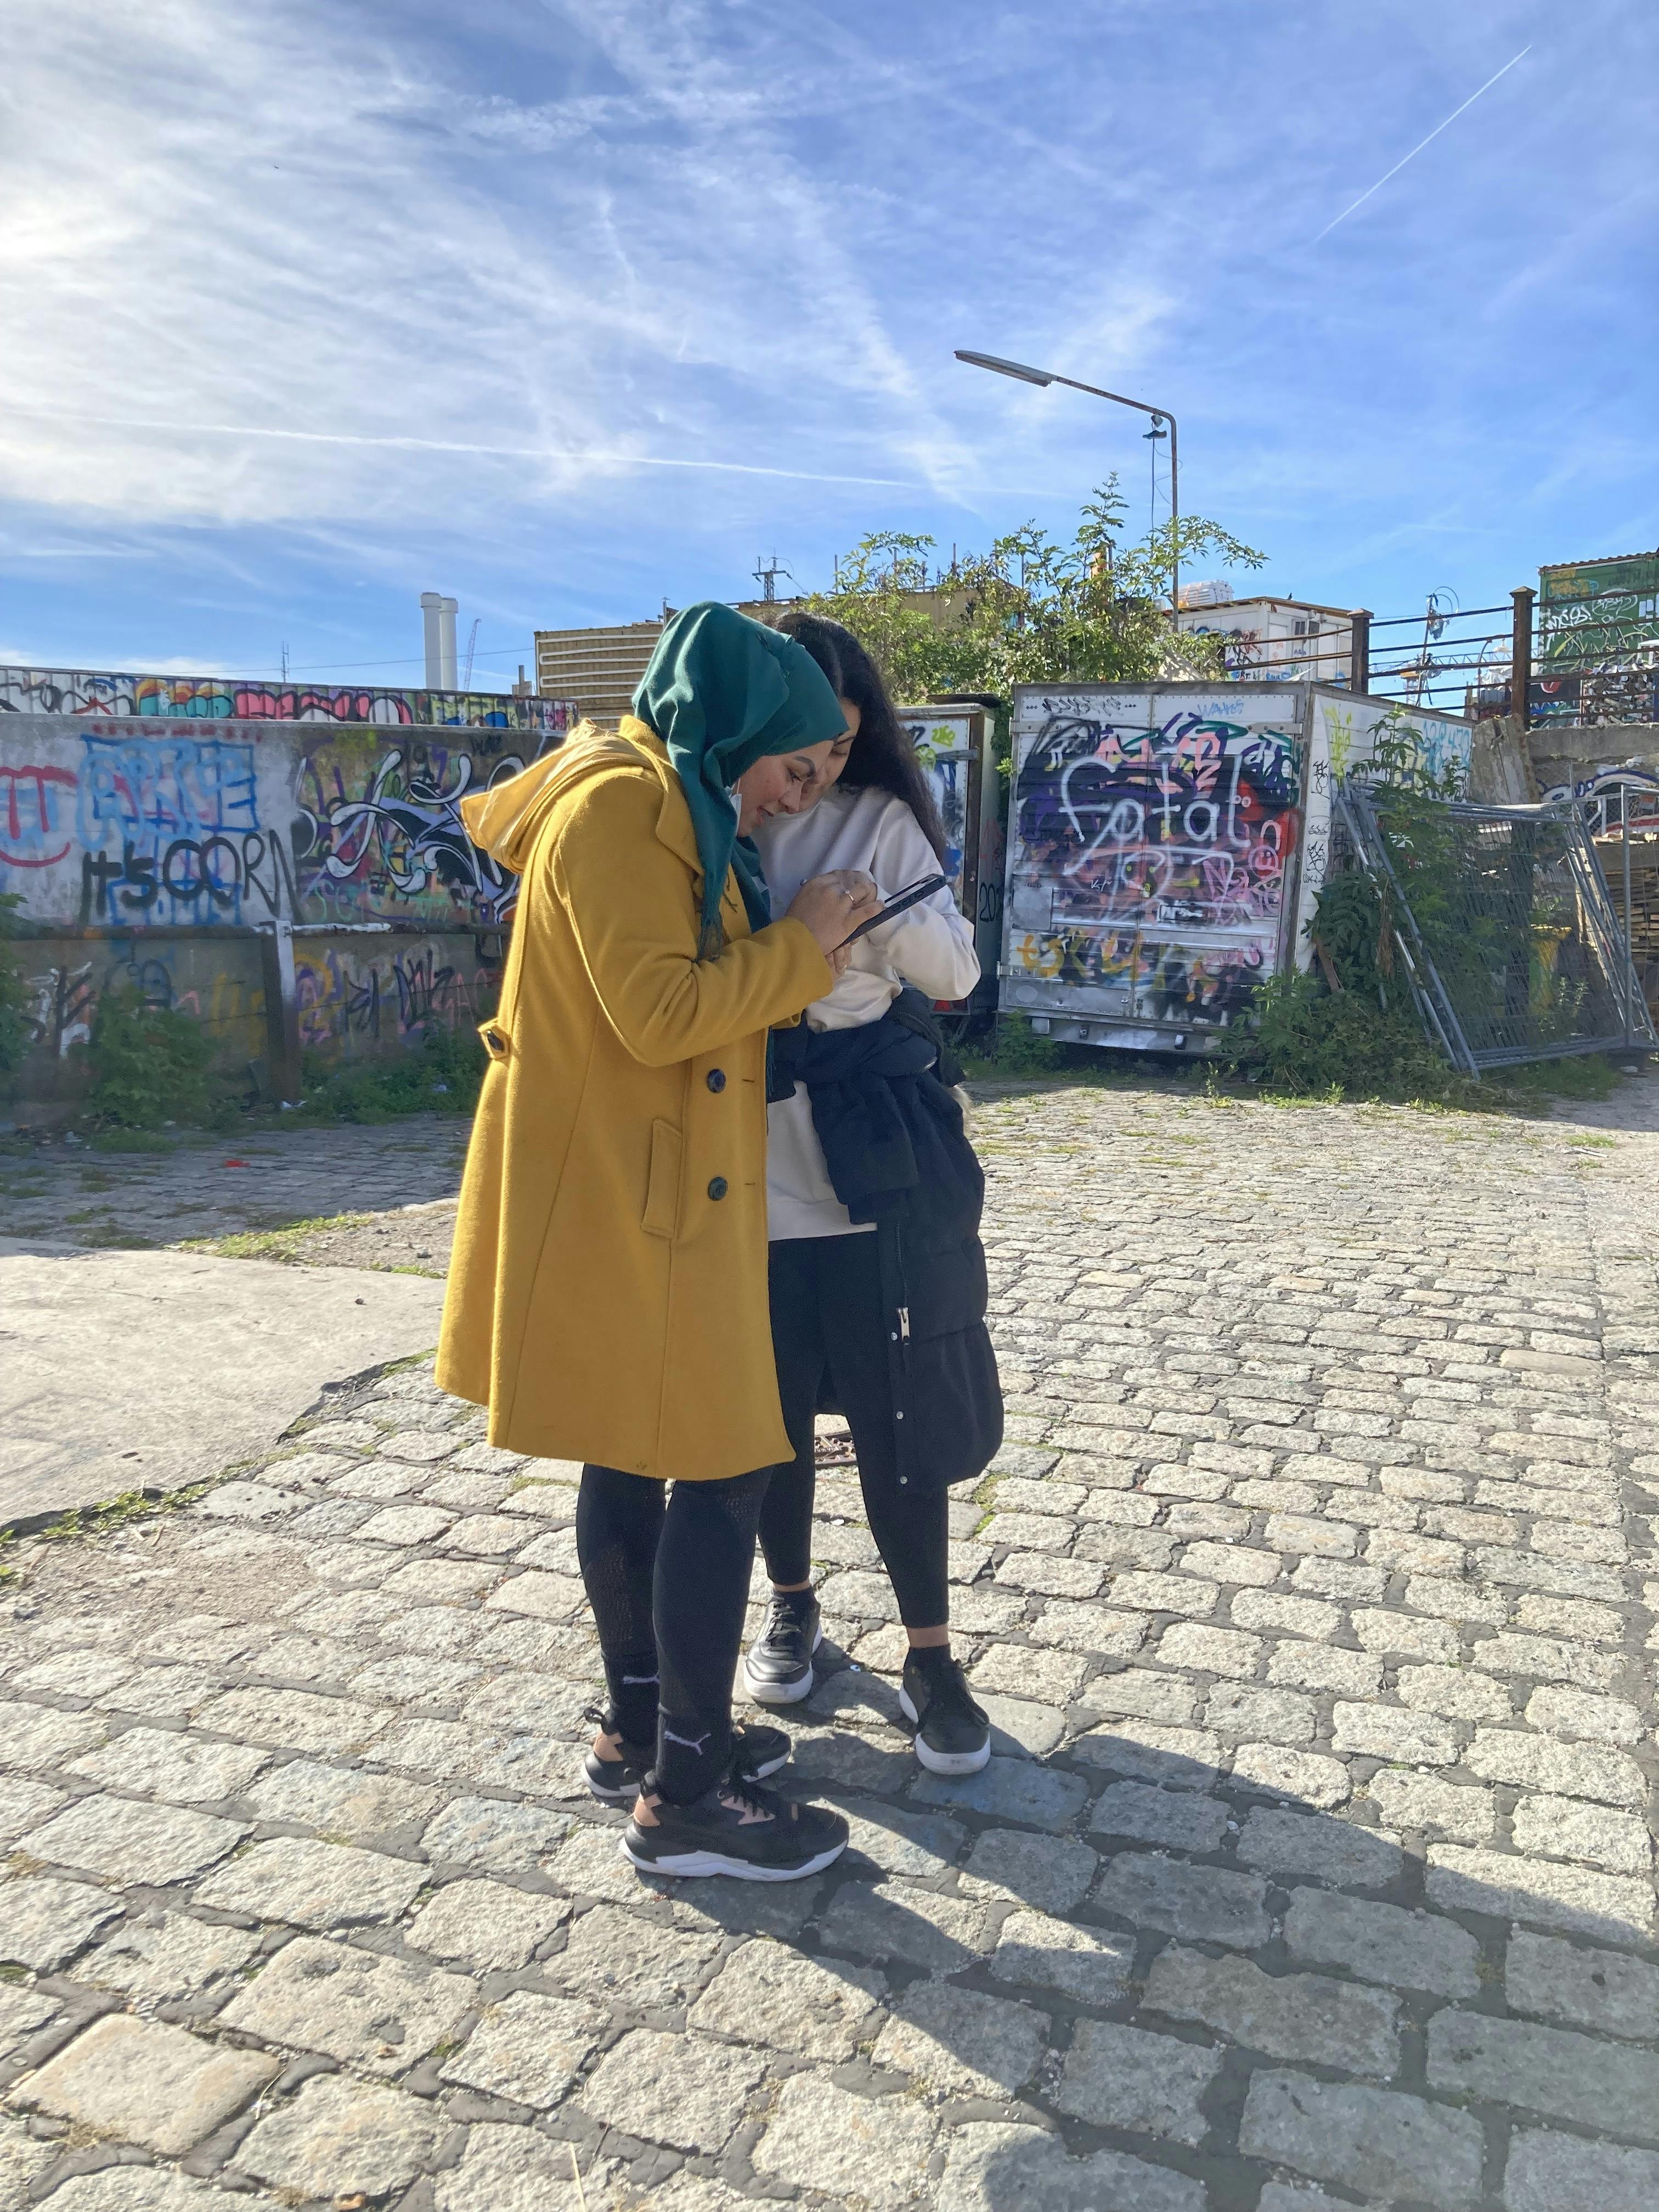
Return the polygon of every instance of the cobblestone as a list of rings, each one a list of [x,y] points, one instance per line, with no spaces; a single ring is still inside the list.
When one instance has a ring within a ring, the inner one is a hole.
[[[1650,1814],[1659,1357],[1658,1235],[1647,1226],[1656,1138],[1638,1130],[1584,1152],[1558,1125],[1355,1109],[1212,1109],[1181,1089],[1140,1091],[1013,1093],[982,1109],[996,1322],[1011,1415],[995,1489],[951,1504],[959,1643],[1002,1735],[980,1776],[921,1776],[895,1722],[901,1641],[851,1473],[825,1472],[814,1553],[852,1674],[831,1650],[783,1779],[844,1791],[859,1849],[818,1881],[787,1889],[647,1883],[615,1856],[615,1820],[581,1790],[575,1741],[598,1673],[570,1538],[576,1469],[496,1452],[418,1365],[372,1381],[194,1508],[100,1542],[23,1555],[0,1641],[1,1955],[43,1979],[0,1994],[0,2045],[47,2069],[89,2042],[88,2008],[217,2058],[342,2069],[249,2088],[200,2154],[232,2191],[126,2164],[59,2186],[52,2211],[176,2212],[363,2194],[453,2212],[579,2212],[572,2137],[589,2212],[726,2212],[782,2189],[903,2212],[1129,2203],[1160,2212],[1315,2212],[1398,2201],[1463,2212],[1645,2212],[1659,2193]],[[82,2126],[131,2159],[161,2121],[94,2081]],[[338,1137],[380,1166],[382,1132]],[[0,2207],[20,2141],[0,2132]]]
[[[92,2135],[129,2141],[167,2155],[182,2155],[260,2091],[281,2069],[276,2059],[203,2041],[179,2028],[118,2014],[97,2021],[35,2072],[25,2075],[10,2093],[18,2103],[76,2124]]]

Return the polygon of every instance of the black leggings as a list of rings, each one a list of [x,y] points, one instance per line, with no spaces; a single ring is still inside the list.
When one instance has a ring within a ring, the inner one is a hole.
[[[671,1492],[663,1481],[588,1463],[583,1469],[575,1520],[578,1555],[604,1657],[610,1693],[609,1723],[634,1742],[656,1740],[655,1781],[665,1797],[684,1803],[701,1795],[719,1779],[731,1755],[731,1691],[740,1648],[758,1518],[771,1471],[764,1469],[724,1480],[674,1483]]]
[[[794,1460],[774,1469],[760,1516],[759,1534],[769,1573],[775,1584],[800,1584],[809,1578],[815,1485],[814,1419],[822,1385],[828,1376],[852,1431],[866,1516],[895,1592],[902,1620],[910,1628],[939,1627],[948,1621],[948,1493],[942,1488],[919,1489],[899,1480],[886,1331],[874,1232],[774,1242],[770,1248],[771,1315],[779,1388]]]

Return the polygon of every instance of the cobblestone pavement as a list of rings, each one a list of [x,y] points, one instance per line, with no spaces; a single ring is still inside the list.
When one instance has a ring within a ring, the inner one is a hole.
[[[722,2212],[763,2197],[878,2212],[1322,2212],[1358,2204],[1500,2212],[1649,2212],[1659,2200],[1659,1984],[1650,1834],[1659,1304],[1652,1134],[1365,1109],[1215,1108],[1175,1095],[1066,1091],[1000,1100],[980,1117],[1011,1439],[979,1497],[953,1504],[958,1640],[1000,1731],[991,1766],[965,1783],[923,1778],[894,1721],[899,1638],[848,1474],[823,1480],[817,1547],[835,1669],[797,1719],[793,1774],[846,1807],[856,1850],[813,1883],[647,1885],[615,1856],[617,1825],[572,1783],[594,1656],[574,1565],[572,1468],[508,1458],[414,1365],[350,1393],[257,1474],[100,1540],[27,1547],[2,1650],[0,2013],[0,2209],[46,2201],[54,2212],[274,2212],[276,2205],[395,2205],[408,2212]]]
[[[464,1161],[468,1123],[457,1116],[419,1115],[382,1125],[303,1128],[266,1126],[250,1136],[183,1138],[157,1153],[106,1152],[57,1142],[0,1154],[0,1237],[82,1246],[169,1244],[349,1214],[380,1212],[453,1197]]]

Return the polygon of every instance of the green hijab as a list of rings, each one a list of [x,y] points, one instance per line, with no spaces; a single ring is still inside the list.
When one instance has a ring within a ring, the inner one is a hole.
[[[703,602],[683,611],[666,625],[633,698],[634,713],[662,738],[689,803],[703,875],[700,957],[713,957],[720,949],[719,909],[729,869],[734,867],[751,927],[758,930],[770,920],[769,902],[757,849],[738,834],[738,804],[731,791],[740,775],[761,758],[821,744],[844,732],[846,719],[829,680],[801,645],[720,603]]]

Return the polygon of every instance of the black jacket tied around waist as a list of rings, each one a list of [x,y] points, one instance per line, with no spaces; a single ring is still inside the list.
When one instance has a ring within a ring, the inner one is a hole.
[[[940,1074],[942,1044],[925,1000],[908,989],[879,1021],[851,1029],[816,1032],[805,1024],[773,1032],[768,1103],[789,1097],[804,1084],[832,1188],[854,1222],[876,1224],[902,1480],[932,1488],[975,1479],[993,1458],[1002,1440],[1003,1409],[995,1359],[985,1322],[988,1289],[980,1231],[984,1175],[966,1133],[961,1105]]]

